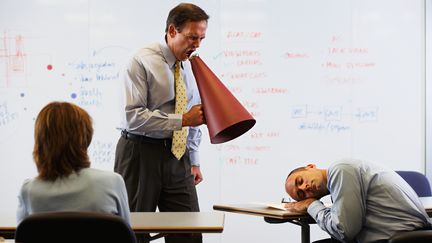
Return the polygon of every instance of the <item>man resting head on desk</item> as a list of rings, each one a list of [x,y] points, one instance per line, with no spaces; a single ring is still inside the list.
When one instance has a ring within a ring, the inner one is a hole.
[[[394,233],[402,231],[411,231],[424,228],[431,227],[431,222],[415,191],[395,172],[360,160],[343,160],[333,164],[327,169],[319,169],[313,164],[295,169],[288,175],[285,185],[286,192],[298,202],[288,203],[284,206],[292,211],[307,212],[317,223],[319,227],[336,239],[343,242],[386,242]],[[331,207],[327,207],[317,199],[330,194],[333,203]]]

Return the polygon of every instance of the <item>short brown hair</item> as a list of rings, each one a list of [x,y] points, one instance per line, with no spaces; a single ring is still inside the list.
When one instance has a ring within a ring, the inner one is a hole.
[[[45,106],[38,115],[35,124],[35,133],[34,131],[35,142],[33,152],[33,157],[35,161],[40,178],[46,180],[54,180],[60,177],[67,176],[73,172],[78,172],[83,168],[88,168],[90,163],[87,151],[92,139],[93,134],[92,119],[86,111],[76,105],[66,102],[52,102]]]
[[[165,34],[168,30],[169,24],[173,24],[177,30],[177,31],[181,32],[181,31],[186,23],[190,21],[192,22],[196,22],[204,20],[208,22],[209,16],[204,10],[197,6],[193,4],[189,3],[180,3],[180,4],[173,8],[169,13],[166,21],[166,25]]]

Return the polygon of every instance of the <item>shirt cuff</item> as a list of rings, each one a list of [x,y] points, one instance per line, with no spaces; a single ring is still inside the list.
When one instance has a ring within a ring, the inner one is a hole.
[[[177,114],[173,113],[175,114],[168,114],[169,128],[173,130],[174,131],[181,130],[182,128],[182,114]]]
[[[191,151],[189,152],[190,158],[190,162],[192,166],[200,166],[199,159],[199,155],[198,151]]]
[[[316,219],[319,212],[324,209],[326,208],[322,202],[318,200],[316,200],[310,204],[307,210],[307,211],[312,218]]]

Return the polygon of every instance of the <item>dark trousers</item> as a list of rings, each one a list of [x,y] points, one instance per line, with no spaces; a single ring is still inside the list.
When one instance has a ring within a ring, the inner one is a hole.
[[[126,185],[131,212],[155,212],[157,206],[160,212],[198,212],[199,208],[198,199],[190,164],[186,151],[185,156],[178,161],[171,153],[171,145],[170,140],[144,139],[135,136],[131,138],[123,136],[119,139],[116,150],[114,171],[122,175]],[[179,234],[165,236],[165,243],[202,243],[202,234]],[[148,235],[144,241],[148,241]]]

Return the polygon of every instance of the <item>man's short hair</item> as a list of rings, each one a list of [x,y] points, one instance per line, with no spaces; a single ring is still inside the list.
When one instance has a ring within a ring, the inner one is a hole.
[[[168,30],[168,28],[170,24],[174,25],[178,32],[181,32],[184,26],[187,22],[195,22],[204,21],[202,20],[208,21],[209,17],[209,16],[204,10],[197,6],[193,4],[189,3],[180,3],[180,4],[173,8],[169,13],[166,21],[166,25],[165,34]]]

